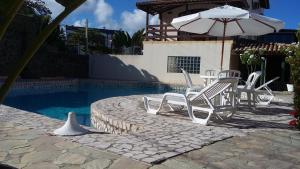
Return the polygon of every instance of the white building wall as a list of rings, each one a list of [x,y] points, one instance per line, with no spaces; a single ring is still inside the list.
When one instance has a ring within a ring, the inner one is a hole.
[[[106,55],[90,56],[90,77],[95,78],[115,80],[147,81],[158,81],[169,84],[185,84],[184,78],[182,73],[167,73],[167,66],[168,56],[201,56],[200,70],[200,74],[205,74],[205,70],[220,70],[221,50],[222,41],[190,41],[156,42],[146,41],[144,44],[144,55]],[[229,40],[225,42],[223,69],[229,69],[230,63],[230,58],[233,41]],[[199,74],[191,74],[191,77],[195,84],[202,84],[204,80],[200,79]]]
[[[247,0],[247,1],[249,5],[249,11],[254,12],[252,13],[264,14],[264,9],[262,8],[254,9],[253,3],[259,3],[259,0]]]

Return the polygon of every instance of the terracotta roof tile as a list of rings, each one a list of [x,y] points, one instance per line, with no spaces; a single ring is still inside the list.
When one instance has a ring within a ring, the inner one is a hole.
[[[276,43],[269,43],[251,42],[237,42],[237,43],[233,49],[234,52],[236,53],[240,53],[248,49],[258,50],[262,49],[269,53],[267,54],[274,53],[281,53],[281,48],[283,48],[292,44]]]

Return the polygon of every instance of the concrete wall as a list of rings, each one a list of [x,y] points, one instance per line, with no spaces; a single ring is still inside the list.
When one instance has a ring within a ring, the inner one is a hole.
[[[222,45],[221,41],[178,41],[164,42],[165,41],[154,42],[148,41],[144,43],[144,55],[98,55],[90,57],[90,77],[95,78],[118,80],[150,81],[158,81],[170,84],[185,84],[184,78],[182,73],[167,73],[167,64],[168,56],[201,56],[200,74],[205,74],[205,70],[220,70],[221,47]],[[230,63],[230,58],[233,41],[229,40],[225,42],[223,69],[229,69]],[[203,83],[198,74],[190,74],[195,84]]]

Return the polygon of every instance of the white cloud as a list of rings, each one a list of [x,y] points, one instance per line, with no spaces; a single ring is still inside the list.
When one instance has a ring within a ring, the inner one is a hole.
[[[145,28],[146,17],[146,13],[138,9],[134,9],[133,11],[123,11],[117,21],[114,16],[115,12],[113,7],[109,2],[108,0],[87,0],[84,4],[79,7],[72,15],[75,20],[73,20],[73,24],[77,26],[81,26],[85,25],[85,23],[81,16],[82,13],[87,14],[87,13],[92,14],[93,14],[95,19],[89,21],[92,25],[99,28],[116,29],[116,30],[121,28],[122,30],[127,31],[131,34],[135,32],[140,29]],[[150,24],[158,24],[159,21],[158,16],[151,16],[149,20]],[[48,0],[51,1],[55,1],[53,0]]]
[[[53,19],[59,15],[64,9],[64,6],[61,5],[54,0],[46,0],[48,1],[43,1],[45,2],[45,6],[49,8],[50,9],[52,13],[51,16]]]
[[[79,20],[75,21],[73,25],[76,26],[81,27],[85,27],[86,23],[86,19],[81,19],[83,20]]]
[[[132,34],[135,32],[140,29],[145,28],[146,18],[146,13],[143,11],[135,8],[133,12],[125,11],[123,12],[121,16],[122,28],[127,31],[130,33],[128,34]],[[151,25],[152,24],[157,24],[158,22],[158,16],[151,16],[149,21]]]
[[[94,12],[96,19],[96,20],[100,27],[105,27],[109,29],[117,29],[119,26],[116,21],[112,18],[114,11],[111,5],[105,2],[105,0],[99,0],[97,3],[96,8]]]
[[[153,25],[155,25],[159,24],[159,16],[157,15],[153,16],[151,16],[150,19],[149,23]]]
[[[122,13],[121,17],[123,29],[127,31],[131,34],[136,31],[140,29],[141,28],[145,27],[145,23],[146,13],[140,10],[135,9],[133,12],[125,11]]]

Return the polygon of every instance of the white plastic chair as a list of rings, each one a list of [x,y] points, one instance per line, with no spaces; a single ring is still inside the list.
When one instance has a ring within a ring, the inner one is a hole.
[[[237,70],[224,70],[218,73],[218,78],[240,78],[241,72]]]
[[[216,70],[206,70],[205,73],[205,75],[210,76],[215,76],[216,74]]]
[[[254,72],[249,75],[245,85],[240,85],[237,87],[238,97],[238,103],[242,102],[241,101],[241,97],[243,92],[245,92],[247,94],[248,106],[252,107],[252,103],[255,107],[255,86],[258,80],[261,75],[261,71],[258,71]]]
[[[187,108],[188,114],[193,123],[198,123],[203,125],[207,125],[209,120],[214,113],[220,118],[222,119],[223,112],[228,111],[231,113],[227,117],[231,117],[236,110],[235,95],[234,93],[236,84],[238,83],[238,79],[234,78],[222,78],[224,79],[219,79],[215,81],[208,86],[201,90],[200,92],[196,93],[190,97],[183,94],[175,93],[165,93],[162,98],[158,98],[148,97],[144,96],[144,105],[147,112],[151,114],[156,114],[162,109],[163,105],[167,104],[183,106]],[[200,118],[196,117],[194,113],[196,111],[205,112],[208,114],[206,118]],[[226,97],[222,97],[227,101],[217,102],[217,100],[219,95],[225,92],[226,90]],[[154,108],[150,106],[150,102],[159,102],[159,108]],[[230,90],[232,94],[228,94]]]
[[[215,70],[206,70],[205,72],[205,76],[209,76],[212,77],[216,76],[217,71]],[[206,78],[204,79],[206,86],[214,81],[216,78]]]
[[[261,105],[269,105],[273,99],[274,97],[274,96],[271,89],[267,86],[272,83],[281,77],[276,77],[271,80],[267,82],[255,89],[255,94],[256,102]]]
[[[199,91],[205,87],[202,85],[195,85],[193,84],[190,76],[188,72],[187,72],[183,69],[181,68],[183,75],[184,75],[187,87],[186,91],[186,95],[189,95],[190,92],[195,92]]]

